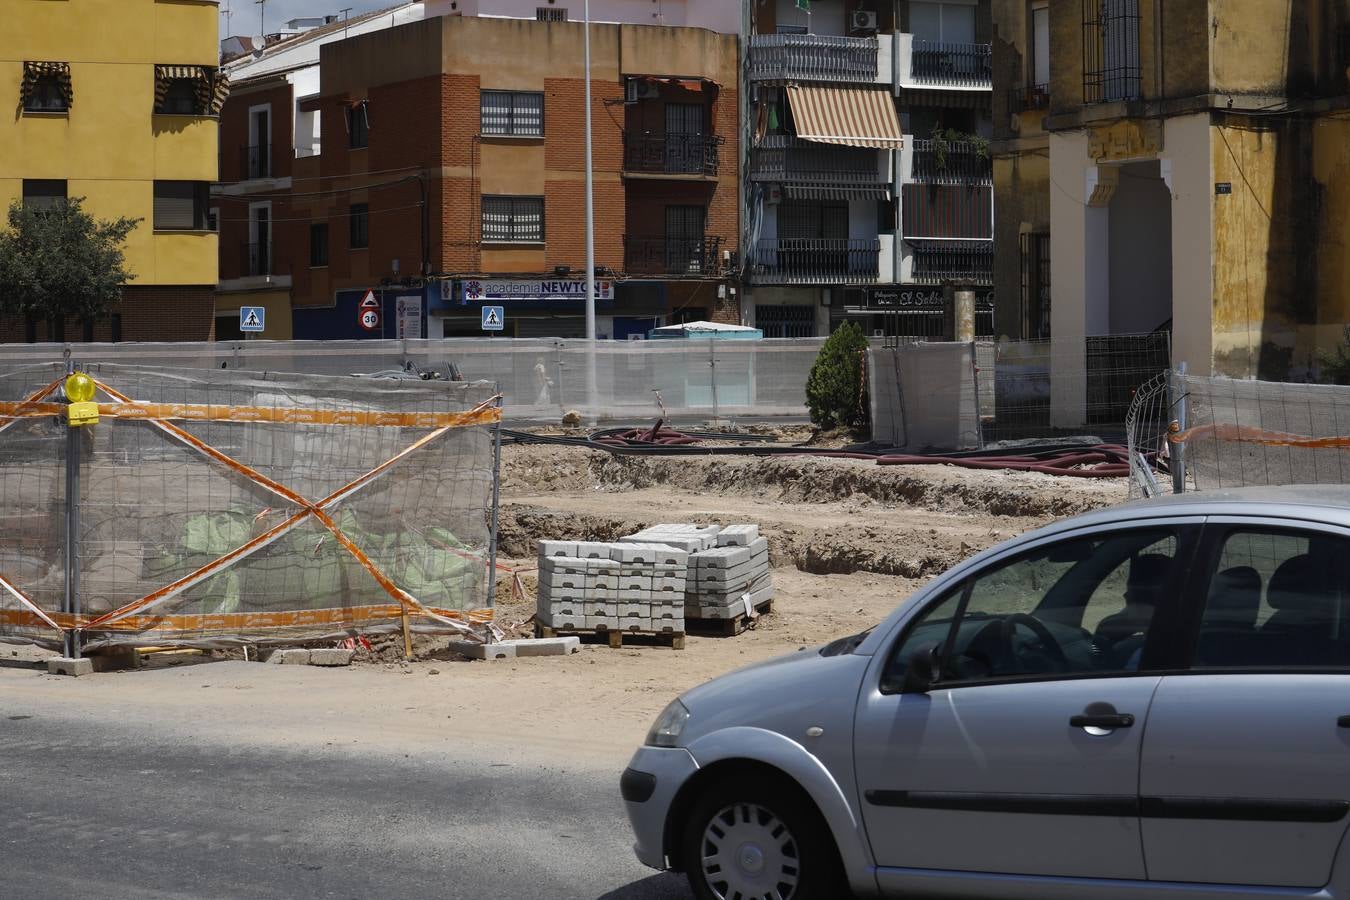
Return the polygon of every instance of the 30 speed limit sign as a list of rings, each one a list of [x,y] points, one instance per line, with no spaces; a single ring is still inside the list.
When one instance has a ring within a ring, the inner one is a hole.
[[[373,332],[381,328],[381,313],[379,307],[379,302],[374,296],[373,291],[368,291],[358,307],[358,322],[364,330]]]

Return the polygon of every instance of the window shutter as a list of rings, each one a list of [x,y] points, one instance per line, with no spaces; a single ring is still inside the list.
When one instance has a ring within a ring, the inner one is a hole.
[[[175,229],[186,230],[196,228],[194,210],[197,196],[196,183],[184,181],[157,181],[154,187],[154,202],[153,206],[154,228],[158,230],[170,230]]]

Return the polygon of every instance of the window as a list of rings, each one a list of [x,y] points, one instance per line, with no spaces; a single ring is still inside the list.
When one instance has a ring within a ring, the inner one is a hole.
[[[542,242],[544,238],[544,199],[540,197],[484,197],[482,201],[482,241],[487,242]]]
[[[64,91],[57,77],[52,75],[44,75],[36,80],[24,106],[25,112],[66,112],[69,108]]]
[[[1163,529],[1147,529],[1063,541],[1043,547],[978,574],[928,609],[898,644],[886,668],[886,684],[899,686],[909,659],[914,653],[936,646],[942,659],[942,681],[954,682],[1139,671],[1153,615],[1171,599],[1178,570],[1179,540],[1174,532]]]
[[[350,149],[363,149],[368,147],[369,133],[369,127],[368,104],[364,101],[347,109],[347,120]]]
[[[207,219],[208,230],[219,233],[220,227],[220,212],[218,208],[211,208],[208,212],[208,221]]]
[[[198,115],[203,114],[199,101],[196,81],[188,78],[176,78],[169,81],[163,99],[155,111],[157,114],[178,115]]]
[[[956,43],[975,43],[976,4],[960,2],[935,2],[931,0],[913,0],[910,4],[910,29],[916,40]]]
[[[350,246],[353,250],[369,247],[369,204],[361,204],[352,204],[350,208],[349,227]]]
[[[183,181],[156,181],[154,185],[153,230],[205,230],[209,228],[208,216],[209,184],[205,182]]]
[[[38,210],[48,210],[56,207],[67,199],[67,182],[63,180],[41,180],[25,179],[22,183],[23,206]]]
[[[1048,93],[1050,80],[1050,70],[1049,41],[1050,29],[1048,0],[1033,0],[1030,12],[1030,49],[1028,71],[1031,86],[1039,89],[1041,93]]]
[[[1020,333],[1022,340],[1044,340],[1050,337],[1051,314],[1050,287],[1050,235],[1046,233],[1024,233],[1020,236],[1021,248],[1021,288]]]
[[[1346,561],[1350,556],[1350,540],[1326,534],[1278,530],[1236,529],[1224,536],[1221,551],[1209,582],[1193,665],[1198,668],[1350,667],[1350,622],[1347,618],[1350,590]]]
[[[480,97],[481,127],[482,135],[542,136],[544,132],[544,98],[543,93],[498,91],[483,90]]]
[[[1084,103],[1096,103],[1139,99],[1141,95],[1141,74],[1139,54],[1139,21],[1138,0],[1083,0],[1083,69]]]
[[[323,267],[328,265],[329,247],[328,249],[329,232],[327,223],[310,224],[310,267]]]
[[[569,20],[569,10],[565,8],[547,7],[536,7],[536,20],[543,22],[565,22]]]

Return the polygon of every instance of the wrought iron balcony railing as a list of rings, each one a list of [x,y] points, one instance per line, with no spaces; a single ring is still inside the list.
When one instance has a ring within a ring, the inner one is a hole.
[[[994,250],[992,241],[977,240],[963,241],[915,240],[909,242],[912,252],[912,274],[915,284],[940,284],[949,283],[979,285],[992,285]]]
[[[267,178],[271,176],[271,144],[266,144],[243,147],[241,153],[241,170],[245,179]]]
[[[843,283],[871,283],[878,280],[880,272],[880,241],[861,239],[781,239],[759,242],[750,254],[750,279],[759,283],[809,283],[820,284]]]
[[[879,70],[879,42],[876,37],[847,37],[804,34],[767,34],[750,36],[750,80],[755,81],[802,81],[873,84],[877,81]]]
[[[624,171],[631,173],[667,175],[694,175],[714,177],[719,174],[719,147],[725,140],[719,135],[685,134],[668,134],[662,135],[625,133]]]
[[[1045,110],[1049,108],[1050,98],[1048,84],[1038,84],[1022,87],[1016,87],[1009,90],[1009,112],[1016,113],[1035,110]]]
[[[625,235],[625,268],[628,274],[714,277],[719,273],[721,236],[705,236],[701,238],[682,238],[663,236],[639,236]]]
[[[751,180],[811,185],[884,186],[886,180],[880,173],[878,151],[873,149],[836,147],[811,143],[790,135],[767,135],[756,148],[751,161]]]
[[[992,62],[991,45],[987,43],[936,42],[916,39],[913,43],[912,52],[911,74],[916,82],[944,85],[992,87]]]
[[[987,149],[983,152],[973,143],[966,141],[943,141],[931,139],[917,139],[912,142],[913,150],[912,179],[916,181],[942,183],[992,183],[992,161]]]
[[[247,243],[242,245],[241,260],[241,271],[244,276],[249,277],[270,276],[278,273],[273,271],[274,267],[273,249],[270,243]]]

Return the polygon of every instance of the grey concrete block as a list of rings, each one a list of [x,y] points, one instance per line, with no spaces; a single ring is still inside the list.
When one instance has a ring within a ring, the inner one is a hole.
[[[758,525],[748,524],[726,526],[717,534],[717,543],[719,547],[734,546],[747,546],[760,538]]]
[[[687,564],[688,553],[679,548],[657,543],[627,543],[614,545],[612,557],[626,569],[635,567],[660,565],[669,566],[683,566]]]
[[[652,598],[652,593],[651,589],[635,588],[618,590],[617,595],[618,602],[622,604],[634,603],[649,604]]]
[[[307,665],[310,660],[310,650],[301,648],[287,648],[277,650],[271,654],[267,660],[267,664],[282,665]]]
[[[584,613],[587,618],[591,617],[614,618],[618,616],[618,604],[615,602],[599,601],[601,602],[589,601],[584,604]]]
[[[487,644],[469,641],[452,641],[450,647],[455,653],[472,658],[488,660],[527,657],[564,656],[579,652],[580,648],[580,639],[574,635],[561,637],[512,640]]]
[[[577,542],[577,548],[576,557],[585,559],[610,560],[614,559],[613,554],[614,544],[605,542]]]
[[[458,654],[473,659],[487,660],[506,659],[512,659],[516,657],[516,648],[513,642],[494,643],[490,645],[475,641],[459,640],[450,641],[449,649]]]
[[[331,667],[347,666],[351,664],[355,653],[354,649],[322,648],[309,651],[309,664],[314,666]]]
[[[561,557],[576,558],[578,554],[576,542],[548,540],[541,540],[539,544],[539,555],[541,559],[553,557]]]
[[[651,621],[650,617],[644,616],[620,616],[617,620],[615,628],[620,631],[637,632],[651,631]]]
[[[750,562],[753,555],[750,547],[732,546],[715,548],[692,554],[690,558],[690,568],[695,569],[730,569]]]
[[[48,673],[77,677],[94,673],[93,661],[88,658],[81,658],[53,657],[46,660]]]
[[[617,627],[617,617],[606,616],[586,616],[586,629],[590,630],[601,629],[612,629]]]

